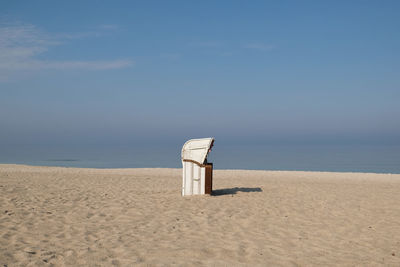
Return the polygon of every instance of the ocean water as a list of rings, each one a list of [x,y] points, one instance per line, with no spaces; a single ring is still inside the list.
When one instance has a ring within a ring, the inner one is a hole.
[[[233,145],[216,143],[208,158],[209,162],[214,162],[214,169],[243,169],[266,170],[291,170],[314,171],[355,172],[400,173],[400,145],[277,145],[260,145],[254,144],[248,145]],[[10,146],[0,149],[0,163],[10,163],[49,166],[84,167],[97,168],[133,168],[162,167],[181,168],[180,153],[181,145],[175,144],[173,145],[152,145],[78,146]]]

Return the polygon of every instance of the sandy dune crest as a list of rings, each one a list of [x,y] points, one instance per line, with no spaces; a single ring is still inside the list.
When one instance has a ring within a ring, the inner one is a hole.
[[[380,174],[306,172],[223,170],[214,172],[214,196],[181,197],[181,169],[91,169],[25,166],[21,165],[0,165],[0,266],[46,266],[52,264],[59,266],[98,266],[159,265],[270,266],[400,266],[400,175]]]

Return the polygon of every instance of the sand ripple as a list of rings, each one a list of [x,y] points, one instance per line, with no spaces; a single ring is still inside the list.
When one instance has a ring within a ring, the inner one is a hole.
[[[214,175],[215,196],[180,197],[181,169],[116,169],[110,170],[24,166],[18,165],[0,165],[0,266],[89,266],[168,265],[225,266],[231,265],[262,266],[268,265],[279,266],[400,266],[400,175],[306,172],[251,171],[216,171]]]

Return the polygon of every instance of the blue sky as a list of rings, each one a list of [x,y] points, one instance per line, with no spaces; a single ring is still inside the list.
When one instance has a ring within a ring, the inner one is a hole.
[[[150,140],[183,142],[186,138],[212,136],[220,140],[303,142],[317,141],[324,142],[340,141],[347,142],[398,142],[400,135],[400,1],[101,1],[1,1],[0,9],[0,144],[62,144],[146,142]]]

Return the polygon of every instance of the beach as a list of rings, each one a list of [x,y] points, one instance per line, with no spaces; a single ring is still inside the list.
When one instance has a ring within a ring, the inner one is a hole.
[[[181,197],[182,169],[95,169],[33,166],[1,164],[0,171],[0,266],[161,266],[331,266],[400,266],[400,174],[347,173],[331,172],[225,170],[214,170],[213,195]]]

